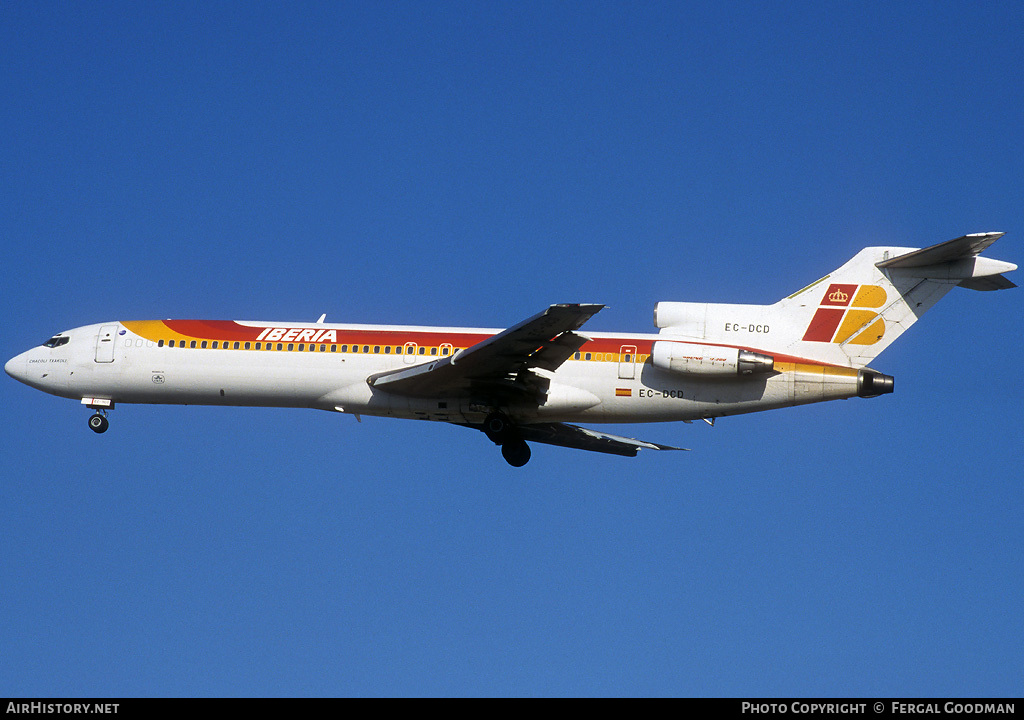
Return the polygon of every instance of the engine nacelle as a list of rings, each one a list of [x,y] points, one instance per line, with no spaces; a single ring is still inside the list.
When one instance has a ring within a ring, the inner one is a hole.
[[[679,373],[698,375],[731,376],[757,374],[771,372],[774,367],[774,358],[762,354],[736,348],[667,341],[656,341],[653,346],[651,358],[654,366],[666,370]]]
[[[868,369],[861,369],[858,374],[857,383],[858,396],[864,398],[876,397],[885,394],[894,392],[894,378]]]
[[[548,386],[545,402],[537,408],[538,414],[543,415],[570,412],[580,412],[600,404],[600,399],[588,391],[576,387],[553,383]]]
[[[677,334],[700,338],[704,336],[706,319],[709,303],[677,302],[657,302],[654,309],[654,326],[660,329],[671,328]]]

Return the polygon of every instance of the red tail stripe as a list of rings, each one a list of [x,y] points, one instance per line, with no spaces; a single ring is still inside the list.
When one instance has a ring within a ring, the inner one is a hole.
[[[845,311],[841,309],[820,308],[815,314],[805,334],[802,339],[804,341],[827,342],[831,341],[841,321]]]

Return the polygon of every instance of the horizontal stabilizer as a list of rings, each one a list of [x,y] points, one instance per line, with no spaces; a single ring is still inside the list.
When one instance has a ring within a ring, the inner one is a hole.
[[[963,259],[974,258],[1006,233],[1000,232],[967,235],[923,249],[917,250],[877,263],[878,268],[910,268],[937,265]]]
[[[1001,274],[991,276],[970,278],[960,282],[958,286],[970,289],[982,291],[990,291],[1015,288],[1017,285]]]

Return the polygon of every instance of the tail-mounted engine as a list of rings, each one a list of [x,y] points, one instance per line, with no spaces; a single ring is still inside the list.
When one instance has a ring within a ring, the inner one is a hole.
[[[859,371],[857,379],[857,393],[859,397],[866,398],[875,397],[894,392],[894,378],[872,370],[863,369]]]
[[[658,341],[653,344],[652,355],[652,362],[655,367],[674,372],[687,374],[709,376],[731,376],[770,373],[774,366],[774,358],[760,353],[735,348],[669,341]]]

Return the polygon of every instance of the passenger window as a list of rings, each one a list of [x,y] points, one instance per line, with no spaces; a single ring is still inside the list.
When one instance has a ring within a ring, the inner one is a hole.
[[[386,354],[390,354],[392,349],[391,346],[385,346],[384,349],[384,353]]]
[[[164,339],[163,341],[162,339],[158,341],[158,347],[163,347],[164,345]]]
[[[288,352],[289,351],[293,351],[294,347],[294,345],[293,343],[289,343],[287,347]]]
[[[432,347],[431,350],[430,354],[433,356],[436,356],[437,354],[437,347]]]
[[[425,347],[421,346],[420,346],[418,350],[419,354],[421,355],[425,354]]]
[[[379,354],[380,352],[380,346],[374,346],[374,350],[373,351],[375,354]]]
[[[364,353],[369,353],[369,346],[363,346],[362,351]]]
[[[213,341],[212,345],[212,349],[218,349],[218,341]]]
[[[192,342],[191,340],[189,347],[193,349],[196,348],[197,343],[194,339]]]
[[[320,352],[325,352],[326,350],[326,346],[325,344],[321,344],[320,347]],[[333,346],[332,349],[333,351]]]
[[[353,345],[352,347],[352,351],[353,353],[357,353],[359,352],[359,348],[357,345]]]
[[[402,347],[396,347],[396,351],[395,349],[396,354],[402,354],[403,350],[402,351]]]
[[[332,344],[330,347],[330,352],[336,352],[337,346]]]
[[[302,351],[304,351],[305,347],[304,343],[300,343],[298,346],[298,350],[301,352]],[[291,349],[291,346],[289,346],[289,349]]]
[[[580,360],[581,358],[581,354],[578,352],[577,351],[574,355],[574,359],[576,360]]]
[[[585,360],[590,361],[592,358],[592,354],[590,353],[586,353],[585,356]]]
[[[283,349],[283,345],[282,343],[278,343],[276,347],[277,350],[280,351]]]

